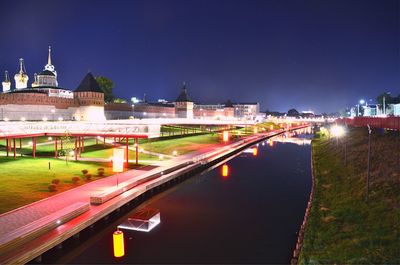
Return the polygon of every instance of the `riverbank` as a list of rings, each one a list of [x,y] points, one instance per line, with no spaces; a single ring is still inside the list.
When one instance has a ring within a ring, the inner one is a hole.
[[[368,200],[366,203],[366,184],[368,141],[368,132],[366,128],[349,128],[346,137],[338,141],[320,133],[316,137],[312,142],[315,183],[314,197],[307,224],[299,264],[318,264],[322,263],[339,264],[358,264],[377,263],[396,264],[400,263],[400,149],[400,137],[399,132],[378,130],[373,130],[371,137],[371,174]],[[345,154],[345,149],[347,153],[347,160]]]

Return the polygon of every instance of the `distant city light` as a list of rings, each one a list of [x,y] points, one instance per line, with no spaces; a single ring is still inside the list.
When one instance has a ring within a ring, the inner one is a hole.
[[[132,103],[135,104],[140,102],[140,100],[138,98],[134,97],[132,97],[131,100]]]

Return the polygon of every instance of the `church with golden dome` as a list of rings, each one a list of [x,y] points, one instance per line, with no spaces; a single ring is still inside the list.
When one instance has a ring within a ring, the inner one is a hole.
[[[73,91],[69,89],[60,87],[57,78],[57,72],[52,62],[52,50],[49,45],[47,63],[42,71],[38,73],[34,73],[31,84],[28,83],[30,79],[27,72],[23,58],[19,59],[19,70],[14,76],[14,85],[9,76],[9,72],[5,71],[4,78],[2,85],[3,93],[0,93],[0,120],[50,120],[54,119],[61,120],[104,120],[104,94],[97,82],[91,73],[87,74],[77,88]]]

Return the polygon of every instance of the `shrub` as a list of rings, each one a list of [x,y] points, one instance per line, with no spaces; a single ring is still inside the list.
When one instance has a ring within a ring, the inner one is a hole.
[[[52,184],[58,185],[60,182],[60,180],[56,178],[57,179],[53,179],[52,182]]]
[[[85,169],[80,172],[84,173],[82,174],[85,175],[89,172],[87,171],[89,170]]]
[[[72,182],[73,184],[77,184],[80,180],[80,178],[76,176],[72,177]]]
[[[48,187],[49,191],[51,192],[55,192],[56,190],[56,185],[54,184],[50,184]]]
[[[99,176],[103,176],[104,174],[104,168],[98,168],[98,174]]]
[[[86,174],[85,177],[87,181],[91,180],[92,176],[91,174]]]

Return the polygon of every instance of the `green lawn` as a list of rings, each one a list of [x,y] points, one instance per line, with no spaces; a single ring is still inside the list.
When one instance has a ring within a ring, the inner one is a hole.
[[[170,139],[165,139],[167,140],[160,139],[154,142],[150,141],[146,143],[139,145],[139,147],[149,151],[154,152],[170,155],[172,155],[173,151],[177,151],[178,155],[181,154],[185,154],[194,151],[198,150],[199,148],[203,148],[220,142],[220,135],[216,133],[212,134],[209,134],[193,136],[189,136],[180,138]]]
[[[336,141],[320,134],[312,143],[316,182],[314,200],[312,206],[300,259],[300,264],[400,264],[400,166],[399,161],[400,153],[398,133],[392,132],[378,133],[376,129],[372,135],[371,183],[368,204],[365,200],[365,195],[368,139],[366,128],[358,128],[348,131],[347,144],[348,157],[347,166],[344,166],[344,146],[342,140],[337,147]]]
[[[100,149],[94,148],[85,148],[85,150],[81,155],[82,157],[87,158],[109,158],[113,156],[113,147],[109,146],[111,147],[105,148],[98,148]],[[151,155],[149,154],[139,153],[139,160],[160,160],[159,156]],[[133,161],[136,157],[136,152],[133,150],[129,150],[129,159]],[[165,157],[162,159],[166,159]]]
[[[97,169],[101,167],[105,168],[105,177],[112,174],[112,169],[110,163],[80,162],[69,161],[67,166],[65,161],[51,158],[36,158],[36,159],[24,157],[18,159],[14,161],[13,158],[0,157],[1,178],[0,185],[0,213],[2,213],[50,196],[83,184],[88,183],[83,177],[81,170],[87,169],[92,176],[92,181],[101,178],[97,173]],[[57,186],[57,192],[49,192],[48,187],[54,178],[58,178],[61,182]],[[72,184],[72,176],[79,176],[81,179],[78,184]],[[47,169],[49,161],[51,164],[51,170]]]

